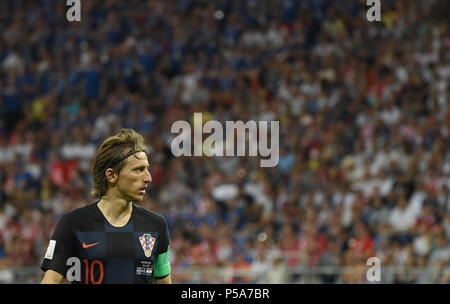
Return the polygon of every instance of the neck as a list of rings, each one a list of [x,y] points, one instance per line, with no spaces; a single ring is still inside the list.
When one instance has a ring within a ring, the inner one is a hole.
[[[113,198],[109,197],[107,193],[107,195],[103,196],[99,202],[98,206],[100,210],[108,221],[109,221],[111,225],[116,226],[124,226],[128,221],[131,215],[132,211],[132,202],[123,199]]]

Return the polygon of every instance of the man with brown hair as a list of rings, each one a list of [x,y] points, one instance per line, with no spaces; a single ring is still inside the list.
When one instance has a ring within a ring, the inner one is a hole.
[[[45,273],[42,283],[60,283],[73,268],[74,273],[67,277],[73,283],[99,284],[104,283],[171,283],[169,256],[169,235],[166,221],[162,216],[137,206],[133,203],[143,200],[146,187],[152,180],[148,169],[149,165],[143,137],[132,129],[122,129],[119,133],[106,139],[102,144],[94,160],[92,169],[93,183],[91,194],[100,199],[89,205],[72,211],[61,218],[50,241],[41,268]]]

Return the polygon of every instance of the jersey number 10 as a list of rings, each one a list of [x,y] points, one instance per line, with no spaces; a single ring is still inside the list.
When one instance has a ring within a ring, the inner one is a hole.
[[[94,260],[90,261],[87,259],[82,259],[85,266],[85,279],[84,284],[101,284],[103,280],[104,274],[104,268],[103,263],[99,260]],[[71,282],[76,281],[81,282],[81,264],[80,260],[76,257],[72,257],[67,260],[66,266],[72,266],[67,270],[66,278]],[[94,275],[96,268],[98,266],[99,274],[96,279]]]

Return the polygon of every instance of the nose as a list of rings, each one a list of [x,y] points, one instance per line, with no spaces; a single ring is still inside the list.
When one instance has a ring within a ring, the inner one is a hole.
[[[146,170],[146,173],[144,179],[145,182],[148,183],[152,182],[152,178],[150,173],[149,170]]]

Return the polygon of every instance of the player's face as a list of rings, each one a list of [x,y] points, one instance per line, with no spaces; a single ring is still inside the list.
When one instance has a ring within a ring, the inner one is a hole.
[[[126,164],[120,172],[119,179],[117,185],[119,193],[123,196],[123,198],[129,201],[142,201],[144,197],[146,190],[147,185],[152,181],[150,173],[148,170],[149,166],[148,160],[145,152],[138,152],[128,157]]]

